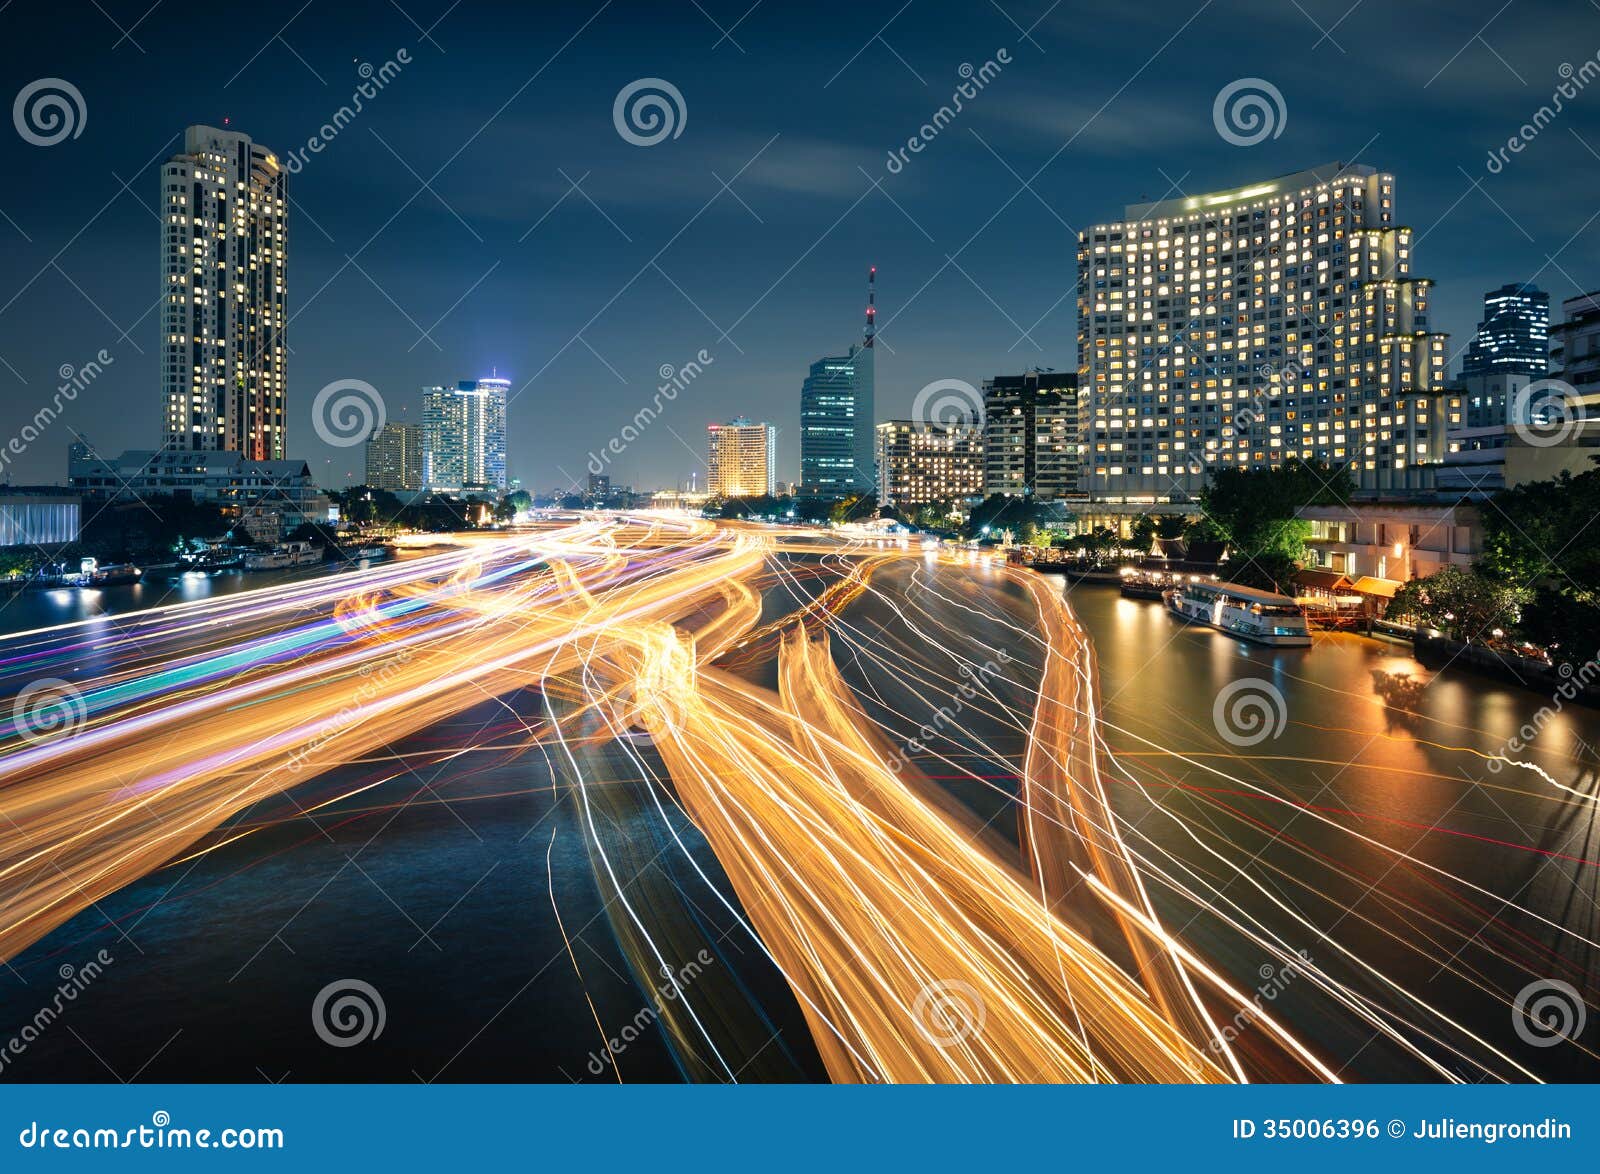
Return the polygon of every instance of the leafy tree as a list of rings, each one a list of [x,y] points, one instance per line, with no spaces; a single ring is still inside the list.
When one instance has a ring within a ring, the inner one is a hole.
[[[834,503],[829,512],[829,520],[840,524],[864,520],[877,516],[879,507],[875,496],[867,494],[854,494]]]
[[[1143,553],[1148,552],[1152,547],[1158,532],[1157,520],[1148,514],[1141,514],[1132,521],[1130,528],[1130,545]]]
[[[1287,581],[1305,557],[1305,544],[1312,526],[1296,515],[1306,505],[1347,504],[1354,487],[1348,466],[1335,467],[1326,463],[1293,460],[1265,469],[1222,468],[1214,471],[1200,495],[1200,506],[1218,537],[1228,542],[1233,550],[1224,572],[1231,581],[1251,584]]]
[[[1485,639],[1493,629],[1513,627],[1532,595],[1529,590],[1491,579],[1472,569],[1449,566],[1426,578],[1412,580],[1401,587],[1389,604],[1386,614],[1391,619],[1412,618],[1428,626],[1444,631],[1453,638],[1468,642]]]

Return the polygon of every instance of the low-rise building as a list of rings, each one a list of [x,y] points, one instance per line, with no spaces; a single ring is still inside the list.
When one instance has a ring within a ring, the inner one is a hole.
[[[72,489],[93,500],[113,500],[124,495],[135,497],[165,496],[216,503],[228,517],[244,521],[250,516],[264,534],[269,527],[265,515],[276,516],[279,533],[288,533],[305,523],[321,523],[329,519],[329,499],[316,484],[305,460],[252,460],[237,452],[164,450],[129,450],[114,459],[76,451],[69,456],[69,481]]]

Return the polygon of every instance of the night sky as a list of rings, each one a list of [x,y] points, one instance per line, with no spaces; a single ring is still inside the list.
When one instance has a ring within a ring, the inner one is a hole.
[[[1027,0],[854,4],[734,0],[509,4],[440,0],[222,5],[143,0],[11,0],[0,5],[6,103],[37,77],[65,78],[81,91],[86,112],[79,136],[40,148],[5,125],[0,154],[0,444],[53,395],[62,365],[80,366],[104,347],[115,362],[8,470],[13,483],[61,482],[74,429],[107,453],[159,444],[157,169],[192,123],[228,124],[286,156],[351,100],[363,64],[412,59],[289,183],[289,447],[332,488],[360,480],[361,449],[328,447],[311,428],[311,400],[327,382],[361,378],[381,390],[390,419],[420,419],[420,387],[498,372],[512,379],[510,470],[533,489],[575,484],[589,459],[654,397],[662,366],[680,367],[704,349],[714,361],[612,465],[615,482],[661,488],[703,473],[704,425],[741,413],[778,424],[780,480],[798,476],[798,390],[809,362],[860,339],[866,266],[879,266],[878,417],[908,414],[916,390],[934,380],[1076,365],[1075,231],[1143,199],[1216,191],[1335,160],[1359,160],[1397,173],[1399,219],[1419,230],[1415,272],[1436,278],[1435,323],[1463,350],[1488,288],[1532,278],[1558,300],[1600,284],[1600,77],[1495,175],[1486,162],[1600,46],[1600,7],[1574,0],[1055,3]],[[1211,120],[1217,91],[1243,76],[1271,81],[1288,110],[1280,135],[1251,147],[1225,142]],[[678,134],[648,148],[625,142],[613,121],[613,99],[640,77],[673,82],[687,109]],[[896,175],[886,162],[953,94],[964,62],[978,68],[1004,50],[1011,61]]]

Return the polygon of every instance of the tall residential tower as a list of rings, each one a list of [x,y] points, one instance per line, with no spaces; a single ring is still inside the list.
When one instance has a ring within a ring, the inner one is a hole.
[[[1199,492],[1211,467],[1273,467],[1290,458],[1318,459],[1349,468],[1359,490],[1374,494],[1427,490],[1444,455],[1446,336],[1428,329],[1429,280],[1412,276],[1412,232],[1395,220],[1394,176],[1363,165],[1332,164],[1225,192],[1130,206],[1121,222],[1096,225],[1080,234],[1078,280],[1080,434],[1083,443],[1081,485],[1094,499],[1133,502],[1181,499]]]
[[[708,491],[713,497],[726,498],[771,495],[775,492],[775,428],[769,423],[753,423],[746,417],[738,417],[726,424],[708,425]]]
[[[508,488],[507,465],[507,416],[510,380],[494,377],[459,382],[455,388],[436,387],[423,389],[422,465],[424,485],[430,489],[505,492]]]
[[[184,152],[169,159],[161,169],[162,247],[162,367],[164,447],[169,450],[238,452],[250,460],[285,459],[286,292],[285,287],[287,206],[284,170],[275,154],[240,133],[207,126],[188,127]]]

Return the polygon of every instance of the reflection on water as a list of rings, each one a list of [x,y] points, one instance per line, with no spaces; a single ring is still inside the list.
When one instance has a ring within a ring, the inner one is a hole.
[[[1509,1001],[1532,977],[1568,981],[1600,1007],[1594,943],[1600,941],[1599,712],[1448,667],[1430,673],[1411,657],[1407,645],[1342,633],[1319,633],[1310,650],[1255,647],[1213,630],[1175,623],[1158,604],[1123,599],[1107,588],[1081,587],[1068,597],[1096,641],[1109,752],[1126,785],[1118,791],[1119,812],[1160,857],[1178,859],[1232,903],[1323,963],[1369,983],[1380,973],[1411,991],[1414,1022],[1442,1011],[1501,1045],[1516,1063],[1553,1078],[1594,1078],[1600,1063],[1572,1044],[1531,1053],[1511,1032]],[[1283,699],[1282,733],[1245,747],[1220,735],[1212,709],[1219,690],[1246,677],[1268,683]],[[1324,1028],[1309,990],[1283,996],[1333,1054],[1361,1056],[1351,1074],[1368,1078],[1426,1077],[1365,1035]],[[1234,973],[1247,975],[1261,958],[1259,947],[1198,923],[1192,928]]]

